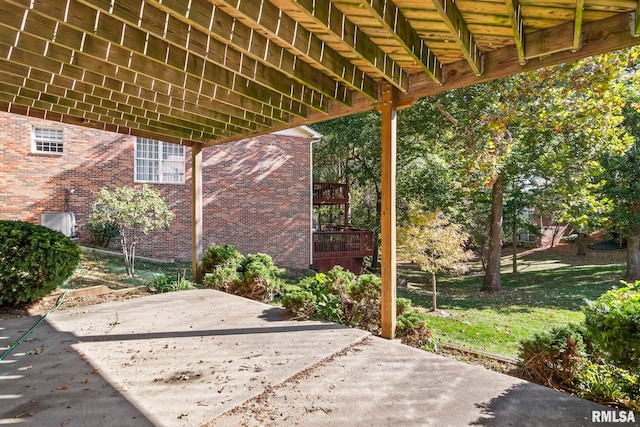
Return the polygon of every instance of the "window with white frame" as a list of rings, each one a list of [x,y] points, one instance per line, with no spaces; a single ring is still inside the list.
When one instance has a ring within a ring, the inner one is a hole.
[[[151,139],[138,137],[136,141],[135,152],[135,182],[164,183],[184,184],[185,180],[185,153],[184,146]]]
[[[32,130],[32,152],[36,153],[55,154],[63,154],[64,147],[63,132],[61,129],[56,129],[33,127]]]

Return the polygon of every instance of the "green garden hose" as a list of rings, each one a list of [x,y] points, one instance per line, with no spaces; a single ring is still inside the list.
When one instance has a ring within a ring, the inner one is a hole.
[[[67,292],[66,290],[62,295],[58,298],[56,306],[52,309],[48,311],[40,318],[36,324],[29,329],[25,334],[8,348],[5,352],[0,355],[0,361],[4,360],[10,353],[30,335],[45,319],[47,315],[57,310],[61,306],[64,301],[64,298]]]

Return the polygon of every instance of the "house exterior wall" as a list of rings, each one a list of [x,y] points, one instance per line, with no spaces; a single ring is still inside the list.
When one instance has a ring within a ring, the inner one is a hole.
[[[310,139],[296,136],[266,135],[246,140],[203,149],[203,227],[205,246],[213,244],[232,244],[244,253],[262,252],[271,255],[279,266],[308,268],[310,256],[310,161]],[[102,187],[138,186],[143,184],[134,182],[134,137],[4,113],[0,113],[0,218],[40,223],[40,214],[44,212],[64,212],[67,189],[74,189],[66,201],[70,211],[75,213],[81,243],[89,243],[89,237],[84,228],[97,193]],[[155,231],[144,237],[137,248],[138,255],[162,259],[189,260],[191,256],[191,149],[185,149],[186,171],[185,184],[146,184],[158,190],[176,216],[170,229]],[[36,154],[31,152],[32,126],[64,130],[64,155]]]

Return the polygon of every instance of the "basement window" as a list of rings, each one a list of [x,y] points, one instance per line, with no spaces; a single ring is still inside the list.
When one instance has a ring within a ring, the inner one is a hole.
[[[55,154],[62,155],[64,150],[63,133],[62,129],[54,129],[34,127],[32,129],[32,153]]]
[[[144,183],[179,184],[185,184],[185,153],[184,146],[151,139],[138,137],[136,141],[135,150],[135,181]]]

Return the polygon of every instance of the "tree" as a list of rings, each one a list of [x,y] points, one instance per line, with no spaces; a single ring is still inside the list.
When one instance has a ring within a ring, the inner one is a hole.
[[[135,275],[135,252],[140,232],[146,235],[151,231],[162,228],[168,229],[174,215],[168,208],[158,191],[145,185],[140,188],[124,187],[119,187],[111,191],[105,188],[100,190],[92,208],[92,212],[89,218],[89,223],[100,224],[115,224],[118,229],[127,273],[130,277]]]
[[[634,138],[634,142],[630,149],[623,156],[605,156],[602,161],[604,169],[603,175],[605,182],[602,188],[603,194],[609,198],[612,208],[609,216],[613,226],[627,242],[626,270],[625,279],[629,281],[640,280],[640,142],[640,114],[633,105],[625,108],[625,126],[627,130]]]
[[[433,298],[432,311],[437,310],[437,288],[436,275],[441,272],[464,272],[468,267],[463,263],[471,258],[471,253],[465,249],[465,245],[470,235],[461,231],[461,225],[453,223],[440,212],[424,213],[415,209],[408,212],[408,224],[398,228],[398,253],[406,259],[415,260],[422,270],[431,273]]]

